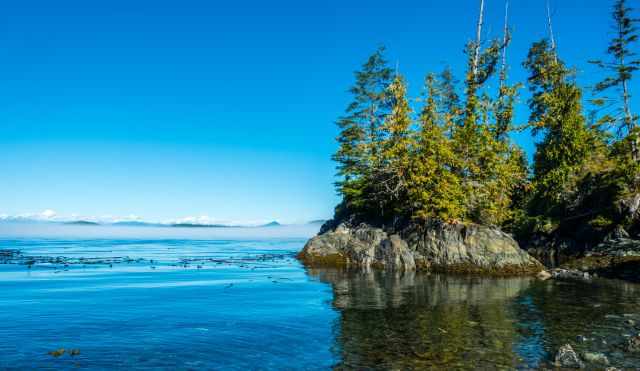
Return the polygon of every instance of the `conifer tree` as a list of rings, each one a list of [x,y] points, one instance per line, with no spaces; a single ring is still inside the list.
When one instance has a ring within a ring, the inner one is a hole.
[[[446,97],[451,97],[453,90],[439,91],[438,85],[447,87],[452,80],[449,75],[444,77],[444,84],[438,84],[434,75],[430,74],[425,78],[426,96],[422,110],[419,117],[419,127],[412,157],[409,181],[408,192],[413,218],[421,220],[437,219],[447,221],[460,219],[464,212],[464,196],[459,179],[454,171],[456,158],[450,141],[445,135],[445,128],[439,123],[443,121],[437,102],[446,102]]]
[[[461,107],[461,101],[456,89],[459,82],[453,74],[450,67],[446,67],[439,75],[437,81],[437,97],[435,97],[439,115],[438,115],[441,125],[445,131],[445,135],[450,138],[452,137],[454,128],[460,123],[460,118],[463,111]]]
[[[574,191],[582,168],[596,144],[596,135],[586,126],[581,104],[582,94],[581,90],[572,78],[572,72],[567,69],[547,40],[543,40],[533,44],[523,65],[531,73],[528,79],[529,89],[532,95],[529,105],[531,111],[529,123],[534,135],[543,134],[542,142],[537,143],[534,159],[534,168],[533,183],[535,195],[531,208],[535,214],[559,215]]]
[[[456,90],[456,87],[459,81],[455,77],[450,67],[446,67],[440,74],[437,82],[438,86],[438,106],[441,114],[448,113],[454,116],[459,115],[461,110],[460,105],[460,98]]]
[[[410,161],[410,151],[412,146],[411,125],[412,127],[411,112],[406,94],[406,84],[401,76],[397,75],[389,87],[389,94],[391,111],[385,118],[382,128],[383,138],[381,143],[380,166],[374,170],[373,186],[377,188],[376,197],[381,213],[390,213],[401,214],[405,212],[405,203],[407,190]]]
[[[338,164],[338,175],[340,179],[336,184],[338,191],[343,197],[348,209],[360,209],[366,204],[367,200],[366,190],[369,176],[374,162],[378,161],[378,150],[381,139],[381,125],[388,111],[388,88],[392,75],[392,71],[384,58],[384,48],[382,47],[374,52],[363,65],[361,70],[355,73],[356,83],[349,91],[353,96],[353,100],[347,107],[345,116],[339,119],[337,123],[341,131],[337,139],[340,147],[333,158]]]
[[[633,75],[640,67],[640,59],[636,58],[636,54],[631,48],[638,40],[638,19],[633,18],[632,9],[627,6],[625,0],[616,0],[612,14],[614,21],[615,36],[610,42],[607,52],[612,59],[607,62],[600,60],[590,61],[612,74],[595,85],[594,90],[596,94],[614,89],[618,90],[620,95],[618,99],[605,98],[595,101],[601,104],[605,101],[619,102],[619,108],[611,115],[606,115],[602,121],[613,124],[630,136],[631,152],[634,161],[640,161],[640,133],[636,129],[637,117],[632,113],[630,85]]]
[[[481,179],[486,169],[481,159],[482,153],[487,151],[486,143],[483,143],[483,137],[487,128],[480,122],[482,105],[479,95],[481,88],[494,73],[498,63],[501,46],[499,41],[494,41],[483,51],[481,47],[481,32],[483,12],[483,1],[480,5],[480,13],[476,40],[467,44],[468,65],[465,83],[465,103],[460,124],[454,128],[452,135],[454,150],[458,157],[456,170],[467,198],[467,204],[466,217],[474,220],[479,215],[478,211],[483,201],[485,193],[482,189],[483,185]]]

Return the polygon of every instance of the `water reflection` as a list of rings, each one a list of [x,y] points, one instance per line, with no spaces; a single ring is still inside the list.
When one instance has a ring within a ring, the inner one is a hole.
[[[411,273],[351,272],[328,269],[312,269],[307,272],[321,281],[331,285],[334,296],[332,305],[341,315],[334,328],[335,341],[333,350],[339,361],[335,369],[531,369],[551,366],[549,362],[560,345],[570,342],[579,351],[604,352],[616,365],[629,365],[638,361],[635,356],[620,353],[620,342],[624,340],[623,334],[638,331],[625,324],[625,318],[640,313],[637,285],[599,281],[593,284],[552,282],[540,282],[528,277],[506,278],[474,277]],[[590,339],[582,344],[575,341],[579,334]]]
[[[337,327],[335,350],[341,360],[338,369],[366,368],[375,369],[443,369],[512,368],[523,363],[522,357],[514,350],[519,339],[514,311],[507,303],[527,289],[531,283],[531,278],[500,279],[475,277],[452,277],[411,273],[385,274],[381,272],[358,273],[333,270],[310,270],[310,274],[332,285],[334,293],[333,306],[342,313]]]

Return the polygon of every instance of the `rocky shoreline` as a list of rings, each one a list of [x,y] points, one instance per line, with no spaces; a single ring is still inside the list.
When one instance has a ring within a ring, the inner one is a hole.
[[[640,240],[632,239],[622,230],[614,232],[597,245],[572,256],[563,257],[562,264],[556,264],[556,260],[549,258],[549,251],[536,247],[522,248],[513,237],[497,228],[473,224],[434,223],[426,225],[409,224],[401,228],[375,227],[366,223],[341,222],[337,224],[332,221],[325,223],[318,235],[310,239],[298,255],[298,259],[309,267],[337,267],[353,269],[377,269],[399,271],[425,271],[506,275],[529,275],[538,274],[539,279],[569,279],[588,280],[595,277],[616,278],[640,283]]]
[[[363,223],[356,224],[340,223],[336,228],[323,228],[320,234],[310,239],[297,257],[306,265],[312,267],[336,267],[409,271],[415,270],[468,273],[484,273],[502,275],[536,274],[544,269],[543,264],[519,247],[518,243],[509,235],[496,228],[472,224],[435,223],[428,225],[410,224],[400,230],[393,230],[376,227]]]

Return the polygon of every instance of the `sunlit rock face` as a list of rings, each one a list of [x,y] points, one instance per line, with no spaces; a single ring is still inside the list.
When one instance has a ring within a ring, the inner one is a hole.
[[[428,226],[410,225],[396,233],[390,233],[382,229],[363,224],[353,227],[342,224],[309,240],[298,257],[308,266],[320,266],[361,268],[365,270],[372,268],[400,271],[426,270],[506,274],[522,274],[539,272],[542,268],[541,264],[518,246],[517,242],[509,235],[497,229],[478,225],[471,225],[438,223]]]

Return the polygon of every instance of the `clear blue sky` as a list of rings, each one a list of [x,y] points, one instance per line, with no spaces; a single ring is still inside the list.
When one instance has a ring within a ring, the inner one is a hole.
[[[411,95],[417,95],[425,72],[438,71],[448,62],[460,75],[464,64],[463,45],[474,34],[477,0],[419,1],[300,1],[278,0],[200,1],[189,0],[25,1],[4,2],[0,12],[0,175],[0,213],[14,214],[52,209],[61,214],[102,215],[137,215],[154,220],[204,214],[222,220],[269,220],[296,221],[329,217],[338,199],[333,189],[334,165],[330,159],[337,130],[334,123],[349,100],[346,90],[352,82],[352,73],[379,44],[387,45],[390,59],[409,79]],[[581,82],[590,82],[594,71],[585,61],[602,56],[609,28],[610,0],[554,0],[554,19],[560,53],[565,60],[579,68]],[[531,42],[546,35],[544,0],[512,0],[513,46],[510,51],[512,79],[524,79],[520,64]],[[487,0],[486,37],[499,36],[502,28],[503,0]],[[516,140],[531,153],[532,141],[525,135],[517,135]]]

